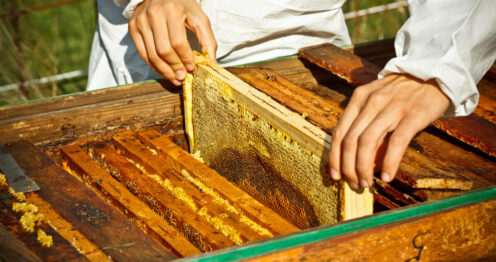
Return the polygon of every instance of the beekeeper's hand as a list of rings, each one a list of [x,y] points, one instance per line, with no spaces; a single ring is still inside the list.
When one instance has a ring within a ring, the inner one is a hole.
[[[195,0],[146,0],[137,6],[129,22],[129,32],[139,54],[154,70],[165,78],[171,81],[175,85],[180,85],[185,76],[187,71],[191,71],[194,66],[194,60],[192,51],[187,39],[186,33],[186,29],[193,31],[196,35],[204,52],[206,51],[211,59],[215,60],[217,45],[208,18]]]
[[[331,176],[335,181],[343,177],[353,189],[365,188],[373,185],[374,164],[378,150],[384,142],[383,146],[385,155],[378,158],[378,164],[381,169],[381,178],[386,182],[392,181],[398,169],[403,155],[410,142],[417,133],[439,118],[448,108],[450,104],[450,100],[440,89],[435,81],[426,82],[405,74],[393,74],[357,88],[354,92],[346,108],[333,132],[329,162],[330,166]]]

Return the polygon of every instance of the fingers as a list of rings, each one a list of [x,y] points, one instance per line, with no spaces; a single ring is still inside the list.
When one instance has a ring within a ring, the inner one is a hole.
[[[356,170],[360,181],[360,185],[365,188],[372,186],[373,182],[374,166],[379,149],[387,135],[396,128],[402,117],[401,113],[397,110],[387,110],[388,106],[386,109],[380,112],[370,124],[361,134],[359,138],[358,138],[356,158]]]
[[[190,49],[189,45],[187,42],[184,26],[185,15],[182,6],[172,1],[171,3],[160,7],[148,8],[147,15],[153,34],[153,38],[157,53],[160,59],[168,65],[175,74],[172,76],[164,76],[176,84],[185,79],[186,74],[186,70],[173,45],[176,43],[184,43],[180,48],[186,49]],[[178,19],[172,24],[168,23],[173,19]],[[192,54],[188,58],[190,64],[192,59]],[[185,33],[181,34],[181,28],[182,28]]]
[[[364,86],[357,88],[337,125],[334,130],[329,159],[332,179],[339,180],[342,175],[353,189],[372,186],[373,182],[374,164],[378,164],[382,170],[382,179],[387,182],[392,181],[400,165],[401,159],[410,142],[414,135],[440,116],[449,107],[449,100],[439,88],[434,81],[423,81],[407,75],[393,75]]]
[[[390,118],[394,115],[385,110],[396,90],[386,91],[374,91],[369,95],[365,105],[358,116],[354,120],[347,133],[343,141],[341,168],[343,174],[349,179],[365,188],[371,186],[373,182],[373,162],[366,166],[360,165],[357,161],[359,156],[363,155],[364,150],[369,153],[372,161],[377,149],[377,140],[382,136],[386,136],[381,132],[377,132],[377,130],[385,130],[395,118]],[[376,129],[365,132],[363,131],[371,125]],[[379,113],[384,114],[390,117],[380,117]]]
[[[156,35],[154,35],[150,24],[148,20],[142,16],[137,17],[137,25],[145,46],[147,54],[147,60],[149,64],[154,70],[165,78],[169,80],[176,85],[180,85],[180,82],[176,78],[174,72],[170,66],[165,62],[157,52],[156,41]]]
[[[134,43],[138,53],[143,60],[148,64],[151,64],[148,60],[148,56],[144,42],[142,37],[141,36],[136,24],[136,20],[130,20],[129,25],[128,23],[129,31],[130,35]]]
[[[194,59],[192,51],[187,38],[186,29],[185,25],[186,15],[182,12],[175,12],[171,11],[167,17],[167,23],[168,27],[169,39],[171,39],[170,44],[172,48],[175,52],[181,63],[171,65],[173,69],[178,68],[184,65],[184,66],[188,71],[192,71],[194,67]],[[183,76],[180,80],[184,80]]]
[[[186,26],[194,28],[203,48],[207,51],[211,58],[215,61],[215,54],[217,45],[208,19],[199,6],[195,1],[178,1],[157,0],[153,1],[146,1],[139,5],[129,23],[129,31],[138,52],[143,59],[158,73],[176,85],[180,85],[182,80],[184,80],[187,71],[193,70],[194,66],[194,56],[188,41],[186,31]],[[190,20],[194,21],[192,26],[187,24]]]
[[[355,164],[356,153],[358,138],[363,130],[368,126],[369,119],[373,119],[377,113],[379,109],[374,103],[370,103],[369,98],[369,94],[377,90],[382,85],[372,84],[368,84],[360,87],[356,89],[337,125],[333,131],[330,156],[329,160],[331,176],[335,181],[341,178],[340,174],[343,174],[349,183],[351,188],[358,189],[360,182],[356,173]],[[374,110],[364,110],[364,107],[369,107]],[[359,114],[365,114],[360,117]]]
[[[207,52],[207,53],[212,61],[216,62],[217,43],[214,36],[208,17],[202,12],[196,12],[196,14],[188,17],[186,23],[190,29],[194,32],[198,39],[202,48],[202,52]]]
[[[418,131],[426,127],[420,123],[418,116],[410,115],[402,119],[399,123],[395,130],[391,135],[387,149],[385,154],[384,159],[381,176],[381,179],[386,182],[391,182],[399,168],[401,161],[402,157],[410,142]]]

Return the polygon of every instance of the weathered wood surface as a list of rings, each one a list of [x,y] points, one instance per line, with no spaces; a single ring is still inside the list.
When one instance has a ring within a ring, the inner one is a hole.
[[[496,257],[496,235],[494,231],[496,227],[496,199],[460,207],[450,211],[438,212],[399,222],[356,232],[337,237],[276,252],[252,259],[248,261],[320,261],[324,260],[341,261],[471,261],[494,261]]]
[[[148,82],[144,84],[135,84],[115,89],[109,89],[72,96],[6,107],[0,107],[0,130],[8,130],[8,132],[0,132],[0,140],[5,143],[22,139],[40,145],[72,142],[85,136],[91,137],[123,127],[138,127],[161,123],[181,113],[179,93],[175,90],[169,91],[157,82]]]
[[[165,92],[177,92],[178,88],[173,86],[165,81],[148,81],[144,82],[99,90],[71,94],[47,99],[43,99],[30,102],[12,105],[7,107],[5,106],[0,107],[0,120],[22,119],[29,116],[45,113],[52,113],[52,112],[69,108],[73,108],[95,104],[104,103],[111,101],[126,99],[132,100],[135,98],[145,95],[154,93],[158,95]]]
[[[175,256],[164,248],[157,242],[148,237],[114,208],[107,204],[75,178],[68,174],[65,170],[58,166],[47,156],[30,143],[25,141],[20,141],[7,145],[9,150],[26,174],[39,184],[41,190],[37,194],[44,200],[51,204],[54,210],[73,225],[115,260],[160,260],[176,258]]]
[[[0,223],[0,261],[11,261],[15,262],[20,261],[43,261],[35,254],[21,241],[17,237],[11,233],[9,231],[4,225]]]
[[[172,188],[180,188],[195,202],[193,207],[188,207],[201,217],[200,212],[201,208],[207,209],[205,217],[208,222],[208,217],[218,218],[217,223],[210,222],[216,229],[222,232],[235,243],[240,244],[246,242],[263,239],[264,237],[259,234],[245,224],[241,223],[239,215],[227,210],[211,195],[201,189],[196,187],[181,174],[180,170],[175,170],[171,164],[161,159],[158,155],[154,155],[146,146],[142,144],[136,138],[130,137],[120,137],[115,139],[120,146],[124,147],[128,154],[132,155],[134,160],[145,168],[148,173],[158,175],[163,180],[170,181]]]
[[[183,168],[177,168],[181,165],[175,165],[173,159],[165,159],[160,156],[162,151],[158,150],[153,146],[149,148],[141,143],[136,139],[130,136],[120,136],[114,138],[114,142],[120,150],[125,151],[124,154],[143,167],[147,173],[159,176],[162,181],[166,181],[174,191],[180,190],[185,193],[182,197],[187,197],[190,201],[188,207],[216,228],[221,231],[233,241],[238,244],[264,239],[274,235],[269,228],[262,224],[258,223],[258,216],[256,219],[246,216],[244,210],[240,210],[237,204],[230,200],[229,196],[223,197],[219,195],[217,188],[233,188],[232,184],[224,179],[223,183],[199,183],[190,172]],[[244,200],[249,204],[253,204],[260,207],[260,216],[278,217],[274,212],[260,204],[257,205],[256,201],[244,193]],[[280,218],[281,226],[289,226],[285,231],[277,233],[282,234],[296,231],[298,229]],[[156,136],[153,138],[162,138],[177,149],[182,150],[165,137],[153,131],[149,131]],[[214,177],[222,178],[219,174],[210,173]],[[198,160],[196,165],[201,164]],[[151,150],[156,150],[156,154]]]
[[[135,196],[122,184],[111,176],[104,168],[99,165],[78,145],[62,147],[61,151],[63,156],[66,160],[71,170],[80,176],[89,185],[96,191],[101,193],[103,197],[110,201],[132,220],[148,234],[152,236],[170,250],[180,257],[188,256],[200,253],[200,251],[175,229]],[[113,157],[103,153],[99,155],[104,158]]]
[[[346,80],[353,86],[357,86],[369,83],[376,79],[381,68],[369,62],[364,59],[331,44],[324,44],[316,46],[308,47],[300,49],[298,53],[300,57],[305,59],[317,65]],[[433,126],[458,139],[480,150],[485,153],[494,157],[496,156],[496,139],[494,139],[496,132],[496,125],[476,115],[471,115],[466,117],[439,119],[434,122]]]
[[[251,197],[234,185],[201,162],[173,143],[166,137],[162,136],[157,132],[151,130],[139,133],[139,139],[145,144],[157,151],[162,157],[170,162],[176,170],[186,170],[189,174],[202,183],[213,188],[217,194],[228,201],[251,219],[265,227],[274,235],[282,235],[292,233],[298,231],[299,229]]]
[[[85,256],[88,260],[102,262],[107,261],[111,261],[111,258],[100,248],[92,242],[73,225],[57,213],[48,202],[44,201],[36,192],[32,192],[25,194],[27,203],[31,203],[38,207],[40,213],[49,221],[52,228],[74,247],[75,247],[78,252]]]
[[[326,43],[320,45],[303,48],[299,50],[298,55],[303,58],[327,70],[341,78],[346,80],[350,84],[354,86],[358,86],[366,84],[376,80],[381,68],[365,59],[331,44]]]
[[[21,214],[13,211],[12,208],[14,202],[19,202],[13,196],[9,194],[6,187],[2,187],[0,190],[0,196],[2,200],[0,203],[0,225],[4,225],[6,229],[18,239],[40,259],[44,261],[56,261],[60,260],[83,261],[87,261],[87,259],[76,250],[67,240],[63,238],[46,223],[43,223],[34,227],[34,232],[29,232],[24,229],[20,222]],[[53,240],[53,245],[49,247],[42,246],[37,239],[37,229],[41,229],[46,232],[46,234],[51,236]]]
[[[234,245],[234,243],[206,221],[198,217],[187,205],[172,194],[165,188],[152,178],[142,172],[146,170],[140,170],[122,156],[115,153],[109,153],[110,150],[104,151],[97,149],[96,153],[100,158],[102,162],[116,170],[124,183],[131,186],[131,191],[137,195],[140,199],[146,203],[156,212],[172,224],[202,251],[209,251]],[[134,148],[126,142],[117,138],[114,139],[116,146],[122,153],[127,158],[139,164],[140,159],[132,154]],[[106,153],[108,156],[103,157]],[[156,174],[152,170],[152,174]]]

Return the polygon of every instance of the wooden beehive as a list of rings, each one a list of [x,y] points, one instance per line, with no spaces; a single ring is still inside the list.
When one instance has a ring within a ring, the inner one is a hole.
[[[202,115],[192,119],[195,141],[192,149],[203,157],[205,164],[189,154],[183,127],[181,91],[164,84],[150,82],[0,108],[0,140],[6,142],[23,169],[43,188],[39,192],[25,194],[25,200],[15,198],[5,187],[1,188],[1,236],[0,247],[2,258],[21,256],[27,260],[155,260],[172,259],[218,249],[223,250],[195,258],[202,260],[221,260],[264,255],[263,259],[339,259],[345,257],[366,259],[383,258],[408,260],[417,256],[433,260],[493,257],[496,203],[494,189],[465,194],[464,192],[496,184],[493,140],[490,135],[494,133],[494,82],[490,74],[479,85],[483,99],[475,115],[461,120],[446,120],[436,124],[442,131],[431,128],[417,136],[409,147],[396,180],[390,184],[375,180],[375,212],[411,205],[411,208],[344,223],[315,228],[339,220],[340,211],[332,207],[327,215],[321,210],[331,202],[340,186],[330,183],[323,170],[300,181],[301,175],[290,174],[277,158],[282,153],[273,149],[274,144],[264,141],[269,129],[259,137],[254,137],[267,123],[257,122],[258,127],[237,138],[236,148],[218,146],[228,144],[232,134],[217,132],[200,132],[216,125],[214,121],[202,127]],[[335,72],[348,78],[349,84],[296,56],[247,67],[229,68],[229,74],[214,67],[202,67],[196,79],[201,86],[201,73],[215,83],[211,76],[220,77],[232,90],[216,97],[227,101],[250,121],[272,120],[253,105],[243,107],[243,100],[233,81],[242,81],[256,88],[255,98],[266,97],[279,102],[280,109],[300,124],[322,133],[324,142],[340,114],[356,80],[366,82],[362,75],[347,77],[346,72],[359,72],[354,63]],[[46,219],[34,225],[34,233],[27,232],[19,222],[24,214],[11,210],[15,202],[33,203]],[[390,42],[355,49],[380,65],[391,56]],[[296,136],[299,132],[271,122],[274,129],[284,134],[289,145],[299,144],[307,156],[315,153],[316,149]],[[326,50],[339,55],[333,47],[322,46],[302,51],[301,56],[309,58],[316,51],[321,66],[332,71],[337,62],[325,58]],[[53,245],[45,248],[37,241],[39,229],[52,237]],[[307,196],[314,192],[327,187],[330,193],[317,200]],[[423,201],[460,194],[459,198],[419,205]],[[475,249],[459,243],[466,238],[482,247]],[[471,144],[467,145],[444,134],[443,130]],[[345,53],[338,56],[349,62],[356,58]],[[469,121],[475,129],[465,128],[462,121]],[[313,228],[308,231],[293,233],[299,228]],[[230,125],[229,119],[213,119]],[[274,240],[257,241],[281,235]],[[368,66],[366,72],[373,72],[374,67]],[[454,233],[466,228],[461,236]],[[386,248],[397,252],[381,252]],[[225,130],[237,130],[235,125]],[[240,247],[223,249],[236,244]]]

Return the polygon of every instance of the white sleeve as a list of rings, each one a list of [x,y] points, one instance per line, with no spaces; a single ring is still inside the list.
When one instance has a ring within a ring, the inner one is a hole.
[[[435,79],[442,90],[451,100],[451,106],[443,116],[462,116],[467,115],[474,111],[477,105],[479,97],[476,84],[496,60],[496,0],[409,0],[411,16],[398,32],[395,43],[396,57],[388,62],[379,75],[380,78],[393,73],[407,73],[423,80]]]
[[[138,5],[144,1],[145,0],[130,0],[127,2],[129,2],[125,7],[122,14],[125,18],[130,19],[131,19],[132,15],[133,15],[134,11]],[[122,0],[113,0],[116,1],[124,1]]]

